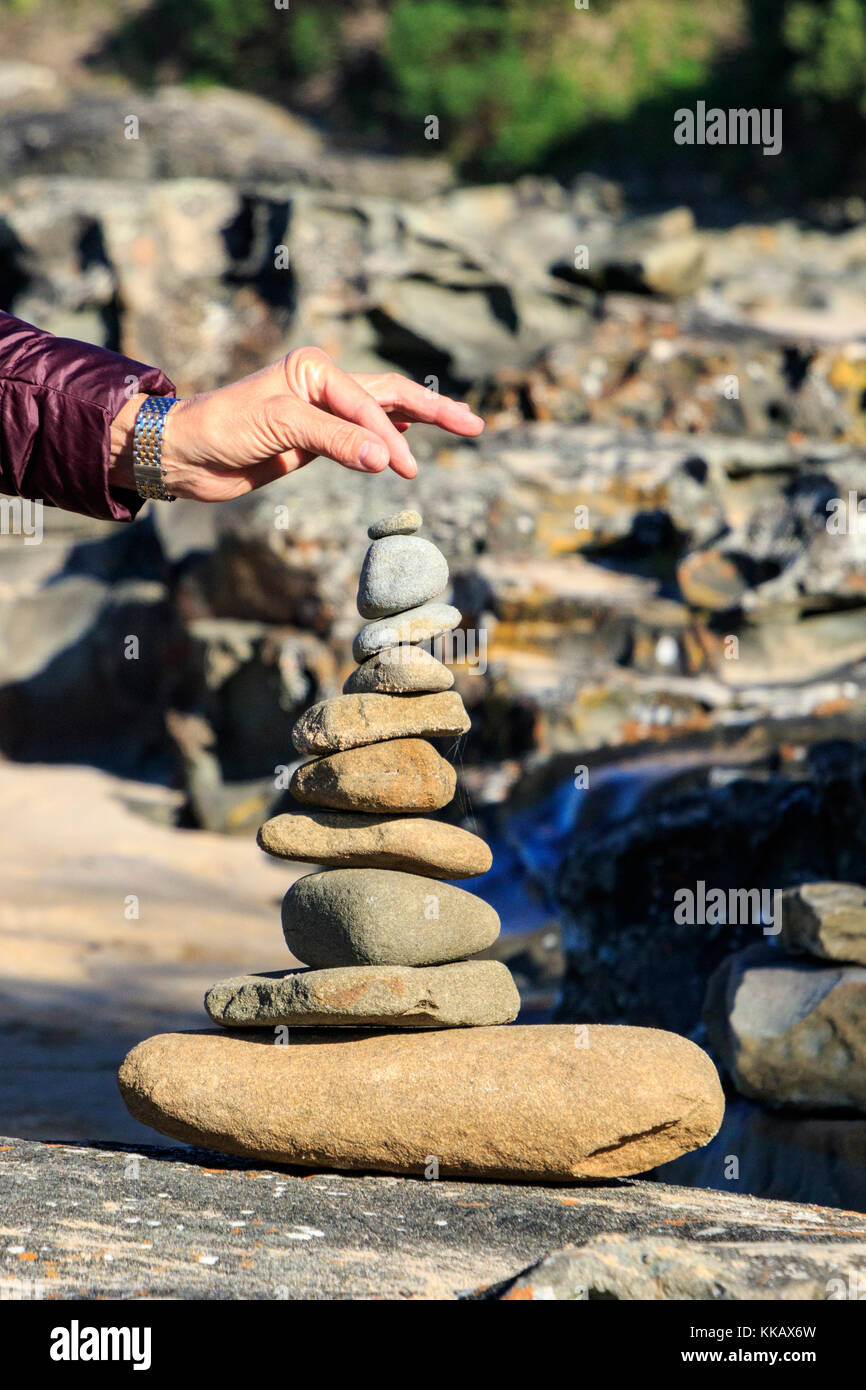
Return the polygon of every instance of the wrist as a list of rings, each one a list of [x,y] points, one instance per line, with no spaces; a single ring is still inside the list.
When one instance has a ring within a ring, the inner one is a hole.
[[[163,428],[160,462],[163,470],[166,490],[174,496],[194,495],[194,476],[196,468],[184,447],[185,423],[178,419],[189,402],[180,399],[166,415]],[[149,395],[138,393],[125,402],[112,421],[110,429],[109,481],[111,486],[138,491],[133,467],[133,444],[137,415]]]
[[[137,393],[126,401],[112,421],[110,427],[109,460],[109,482],[111,486],[136,491],[136,485],[133,470],[133,439],[136,417],[141,406],[147,398],[145,393]]]

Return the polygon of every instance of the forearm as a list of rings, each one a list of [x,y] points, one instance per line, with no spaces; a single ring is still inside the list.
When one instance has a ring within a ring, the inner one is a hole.
[[[136,415],[134,402],[149,394],[171,394],[173,385],[160,370],[97,347],[52,335],[0,312],[0,491],[98,517],[128,522],[142,505],[134,490],[130,466],[127,472],[114,421]],[[135,396],[130,397],[130,386],[139,387]],[[116,451],[118,467],[112,467]]]

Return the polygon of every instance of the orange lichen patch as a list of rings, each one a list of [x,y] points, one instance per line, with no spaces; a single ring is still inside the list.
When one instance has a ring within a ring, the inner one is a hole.
[[[18,1255],[19,1261],[34,1261],[38,1258],[35,1253],[27,1252],[23,1252]]]
[[[503,1295],[502,1301],[534,1301],[534,1290],[528,1286],[521,1288],[516,1288]]]
[[[853,700],[842,697],[841,697],[820,702],[813,707],[812,714],[818,717],[832,716],[838,714],[848,711],[853,705]]]
[[[562,1197],[557,1199],[562,1205],[576,1206],[580,1205],[580,1199],[569,1197]]]
[[[0,1152],[12,1150],[11,1149],[15,1146],[9,1145],[0,1146]]]
[[[362,997],[369,987],[367,983],[362,982],[358,984],[330,990],[327,995],[327,1005],[338,1010],[348,1009]],[[390,981],[391,987],[396,988],[399,982]]]
[[[833,363],[828,374],[828,382],[834,390],[860,392],[866,388],[866,363],[862,360],[852,360],[846,357],[839,357]]]
[[[503,620],[497,622],[488,644],[488,660],[496,660],[513,651],[543,655],[562,641],[562,629],[560,624],[535,622],[512,622]]]

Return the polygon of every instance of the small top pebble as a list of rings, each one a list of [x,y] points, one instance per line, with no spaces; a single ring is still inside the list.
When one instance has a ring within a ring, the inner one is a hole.
[[[424,522],[420,513],[411,509],[404,509],[381,519],[370,526],[367,533],[371,541],[393,535],[411,535],[418,531]]]

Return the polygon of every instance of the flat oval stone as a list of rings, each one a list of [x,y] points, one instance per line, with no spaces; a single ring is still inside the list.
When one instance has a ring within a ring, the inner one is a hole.
[[[337,752],[382,741],[413,736],[426,737],[455,736],[468,731],[471,722],[459,694],[451,691],[400,697],[379,692],[344,695],[323,701],[308,708],[295,723],[291,734],[294,747],[301,755]]]
[[[457,609],[450,605],[438,603],[428,603],[407,611],[368,623],[358,633],[353,644],[353,656],[358,663],[386,647],[425,642],[456,628],[461,620],[461,615]]]
[[[429,877],[378,868],[343,868],[308,874],[291,885],[282,902],[283,935],[292,954],[305,964],[318,968],[351,965],[432,965],[461,959],[489,948],[499,935],[500,923],[496,911],[481,898],[451,884],[430,881]]]
[[[430,1028],[483,1026],[509,1023],[517,1017],[521,1002],[508,968],[500,961],[482,960],[419,968],[392,966],[371,966],[270,973],[240,977],[215,984],[205,995],[205,1007],[212,1021],[229,1027],[320,1026],[382,1026],[408,1028]]]
[[[334,809],[365,811],[425,811],[441,809],[452,799],[456,786],[456,770],[427,742],[421,739],[408,738],[367,745],[318,758],[296,769],[290,783],[290,793],[301,803]]]
[[[286,813],[270,819],[259,830],[258,845],[274,857],[332,867],[369,866],[396,869],[437,878],[451,879],[476,876],[486,873],[492,865],[492,854],[487,844],[479,837],[460,827],[422,817],[373,816],[360,813],[314,810]]]
[[[383,649],[357,667],[344,682],[343,693],[383,692],[390,693],[435,692],[448,690],[454,685],[454,673],[421,646],[407,644]]]
[[[393,535],[409,535],[419,530],[423,523],[422,515],[414,509],[404,509],[387,516],[372,524],[368,529],[368,537],[372,540],[378,539]]]
[[[449,578],[448,562],[435,545],[419,536],[390,535],[371,543],[361,569],[357,599],[358,612],[365,618],[372,619],[388,616],[422,605],[446,588]]]
[[[628,1176],[648,1171],[708,1142],[719,1128],[725,1104],[716,1071],[706,1054],[685,1038],[650,1028],[565,1024],[371,1033],[352,1030],[293,1029],[289,1046],[275,1046],[270,1032],[209,1031],[157,1035],[138,1045],[126,1057],[119,1071],[120,1090],[131,1115],[165,1135],[201,1148],[271,1163],[421,1175],[435,1155],[441,1176],[552,1182]]]

